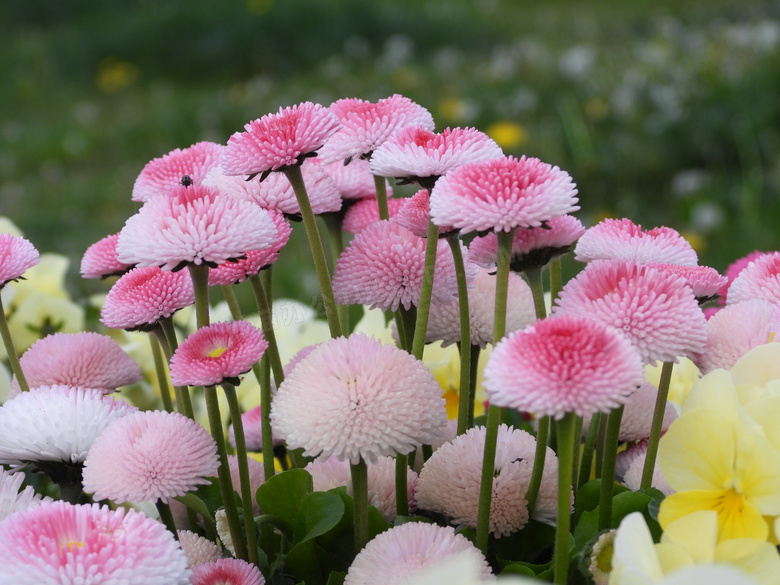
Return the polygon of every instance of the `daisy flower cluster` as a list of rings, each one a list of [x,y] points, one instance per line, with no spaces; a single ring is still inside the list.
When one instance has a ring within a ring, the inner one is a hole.
[[[267,583],[424,584],[552,581],[556,583],[776,583],[780,568],[780,346],[780,252],[755,252],[724,271],[700,265],[695,249],[672,227],[645,228],[624,217],[587,227],[573,215],[580,209],[577,186],[567,171],[531,156],[505,156],[498,144],[476,128],[437,128],[428,110],[404,96],[394,95],[375,103],[350,97],[326,106],[306,101],[254,119],[222,143],[202,142],[158,156],[141,169],[131,191],[139,210],[118,230],[85,250],[80,274],[107,281],[97,331],[70,330],[67,314],[53,313],[31,342],[20,338],[12,327],[42,256],[20,233],[0,233],[0,330],[10,372],[0,418],[0,577],[2,583],[261,585]],[[271,283],[296,225],[306,233],[325,320],[310,319],[291,340]],[[576,276],[563,283],[562,258],[577,264]],[[355,323],[349,305],[363,306],[365,317]]]

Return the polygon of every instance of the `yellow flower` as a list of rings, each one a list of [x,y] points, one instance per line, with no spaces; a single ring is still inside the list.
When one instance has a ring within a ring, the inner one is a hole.
[[[8,324],[17,352],[21,354],[32,345],[35,341],[48,334],[56,332],[75,333],[82,331],[85,325],[84,309],[66,298],[54,297],[39,292],[28,297],[18,305],[8,319]],[[3,357],[6,351],[2,348]]]
[[[9,234],[18,237],[23,236],[23,232],[18,228],[15,223],[8,218],[4,216],[0,216],[0,234]]]
[[[679,406],[683,406],[682,405],[689,392],[701,375],[697,366],[689,358],[681,357],[679,363],[675,364],[672,370],[672,376],[669,389],[668,400]],[[662,364],[646,366],[645,375],[647,381],[657,387],[659,386]]]
[[[23,279],[5,286],[13,288],[13,297],[9,308],[13,309],[21,304],[33,295],[40,294],[53,298],[64,299],[69,299],[70,296],[65,287],[65,278],[70,262],[66,256],[46,253],[40,255],[40,262],[26,271]]]
[[[486,132],[502,149],[511,150],[515,149],[525,143],[526,139],[526,131],[522,126],[514,122],[507,120],[501,120],[492,124],[488,127]]]

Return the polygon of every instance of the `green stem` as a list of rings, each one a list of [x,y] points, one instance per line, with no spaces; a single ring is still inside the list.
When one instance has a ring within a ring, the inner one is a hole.
[[[673,362],[664,362],[662,368],[653,416],[645,461],[640,485],[640,489],[646,489],[651,487],[654,470],[666,406],[673,368]]]
[[[195,265],[190,263],[188,266],[194,289],[195,297],[196,321],[198,329],[209,325],[209,292],[208,277],[209,267],[205,264]]]
[[[547,416],[543,416],[538,421],[536,444],[532,473],[526,497],[528,503],[529,519],[533,516],[534,510],[540,487],[545,463],[551,417]]]
[[[557,255],[551,262],[549,271],[551,298],[551,306],[554,305],[555,301],[558,297],[562,288],[562,268],[561,257]]]
[[[61,481],[56,482],[60,490],[60,499],[75,505],[78,503],[83,491],[82,483],[78,481],[61,480]]]
[[[218,477],[221,494],[231,536],[236,552],[236,557],[247,561],[246,544],[242,536],[239,517],[234,496],[234,490],[229,470],[226,445],[219,404],[215,387],[211,386],[205,389],[205,397],[211,434],[216,443],[219,458]]]
[[[331,253],[330,263],[334,271],[339,258],[344,248],[342,222],[343,214],[334,212],[322,214],[323,220],[326,226],[329,238],[329,249]],[[349,336],[349,314],[347,305],[337,304],[337,311],[342,329],[345,336]]]
[[[420,298],[417,311],[417,316],[412,347],[412,354],[418,359],[422,359],[426,336],[428,319],[434,281],[435,264],[438,246],[438,228],[429,219],[427,234],[423,281]]]
[[[576,495],[578,490],[578,476],[580,460],[579,454],[582,434],[583,421],[582,417],[578,416],[575,428],[575,451],[573,460],[572,479],[572,489],[576,499]]]
[[[528,268],[523,272],[526,276],[533,295],[534,306],[537,319],[543,319],[547,316],[544,295],[542,272],[542,267],[536,266],[537,267]]]
[[[404,309],[400,306],[399,309],[393,313],[393,317],[395,322],[399,343],[399,348],[406,350],[409,346],[407,339],[406,325],[402,316],[400,312]]]
[[[395,477],[396,499],[396,511],[398,516],[405,516],[409,515],[407,486],[408,466],[409,454],[396,453],[396,472]]]
[[[403,349],[411,353],[416,323],[416,317],[417,313],[415,305],[411,305],[408,310],[400,306],[398,312],[400,314],[406,336],[406,340]]]
[[[242,320],[242,316],[239,304],[233,288],[231,285],[222,285],[221,288],[224,297],[226,301],[232,317],[234,321]]]
[[[171,317],[163,318],[158,321],[160,328],[155,328],[155,334],[166,358],[170,362],[171,357],[178,347],[178,343],[175,328]],[[180,413],[194,420],[194,411],[188,386],[174,386],[174,390],[176,399],[176,406]]]
[[[479,345],[472,345],[470,353],[470,376],[468,389],[469,399],[469,406],[467,427],[471,429],[474,425],[474,405],[476,398],[476,388],[478,372],[478,366],[481,349]]]
[[[473,400],[469,405],[470,397],[469,387],[471,376],[471,352],[470,319],[468,294],[464,262],[459,239],[454,236],[446,238],[452,252],[456,273],[458,293],[460,328],[460,340],[459,344],[460,358],[459,398],[458,411],[457,435],[464,434],[468,428],[469,409],[473,410]]]
[[[595,477],[601,480],[603,471],[603,464],[607,432],[608,416],[604,415],[600,416],[596,446]]]
[[[173,535],[176,540],[178,540],[178,534],[171,509],[169,504],[165,503],[158,499],[155,504],[162,522]]]
[[[19,358],[12,339],[8,325],[1,297],[0,298],[0,332],[8,357],[9,364],[13,373],[15,374],[21,391],[24,392],[29,391],[29,386],[20,364]]]
[[[332,338],[340,337],[342,332],[328,268],[321,240],[302,175],[300,165],[283,167],[281,170],[285,173],[293,188],[300,208],[303,221],[321,290],[323,302]]]
[[[168,380],[168,374],[165,368],[165,358],[159,342],[155,335],[150,334],[149,339],[155,365],[155,369],[160,389],[160,393],[164,408],[168,412],[174,411],[170,386]]]
[[[571,505],[572,462],[574,455],[576,417],[575,413],[567,413],[557,424],[559,470],[558,477],[557,522],[553,560],[555,584],[564,585],[568,582],[568,566],[570,542]]]
[[[599,506],[599,531],[610,528],[612,520],[612,507],[616,458],[619,434],[624,407],[622,405],[612,410],[608,416],[607,431],[603,458]]]
[[[250,483],[246,444],[240,408],[235,387],[227,382],[221,382],[226,395],[229,407],[231,419],[233,424],[239,472],[241,497],[248,551],[248,561],[257,565],[257,538],[255,526],[253,520],[254,516],[253,507],[253,496]]]
[[[387,199],[386,178],[374,175],[375,188],[377,197],[377,202],[380,221],[389,219],[389,211]]]
[[[359,553],[365,546],[368,541],[368,493],[367,466],[365,461],[361,458],[357,464],[350,464],[351,472],[354,511],[353,516],[354,522],[355,554]],[[404,486],[404,494],[406,491],[406,486]]]
[[[591,471],[593,464],[593,455],[601,419],[602,415],[599,411],[592,416],[586,437],[583,449],[580,468],[579,472],[578,487],[580,487],[590,480]]]
[[[266,288],[258,275],[253,275],[248,278],[255,297],[261,321],[261,327],[265,338],[269,345],[266,351],[266,355],[268,355],[276,384],[278,389],[284,379],[284,374],[273,324],[273,318],[272,307],[266,292]]]
[[[260,384],[261,394],[261,427],[262,449],[264,476],[266,481],[275,474],[273,447],[273,439],[272,430],[270,422],[270,410],[272,398],[270,379],[270,360],[267,351],[261,359],[260,363],[256,365],[256,369],[255,374],[258,378]]]

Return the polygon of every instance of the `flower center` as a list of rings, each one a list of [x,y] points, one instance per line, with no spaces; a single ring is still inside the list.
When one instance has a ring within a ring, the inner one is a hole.
[[[733,487],[721,493],[714,508],[720,518],[731,518],[740,516],[742,514],[745,507],[745,501],[743,495],[735,490]]]
[[[213,358],[217,358],[221,356],[226,350],[227,352],[227,348],[219,346],[214,349],[208,354],[208,357]]]
[[[74,552],[75,549],[83,547],[85,544],[84,542],[76,541],[70,541],[62,548],[70,552]]]

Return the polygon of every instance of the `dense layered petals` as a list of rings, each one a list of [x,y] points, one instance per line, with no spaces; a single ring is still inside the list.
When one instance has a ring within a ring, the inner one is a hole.
[[[651,263],[649,264],[659,270],[671,272],[684,278],[693,291],[695,297],[702,303],[717,298],[718,292],[727,282],[727,278],[721,275],[713,268],[705,266],[684,266],[672,264],[665,264]]]
[[[723,286],[719,292],[720,300],[721,303],[725,304],[727,300],[727,296],[728,288],[741,271],[754,261],[766,254],[765,252],[755,250],[746,256],[738,259],[731,263],[726,269],[724,275],[727,279],[727,284]]]
[[[8,282],[16,279],[20,277],[31,267],[39,263],[39,254],[37,250],[29,241],[22,237],[9,234],[0,234],[0,289]]]
[[[427,237],[427,233],[430,216],[429,197],[428,189],[421,189],[414,195],[406,200],[406,204],[400,209],[395,221],[410,230],[416,235],[423,238]],[[450,232],[453,228],[450,226],[439,227],[439,234]]]
[[[357,234],[370,225],[380,221],[380,217],[376,200],[372,199],[364,199],[357,202],[350,206],[345,213],[342,225],[344,231],[348,233]],[[407,198],[390,198],[387,200],[390,219],[395,218],[402,207],[406,206]]]
[[[40,505],[43,501],[52,501],[48,496],[44,500],[41,495],[36,493],[33,487],[29,485],[20,491],[20,489],[26,478],[25,474],[20,472],[14,473],[0,468],[0,522],[12,514],[30,508]]]
[[[728,293],[728,303],[731,304],[746,300],[759,299],[770,302],[780,307],[780,252],[772,252],[761,256],[744,268],[729,286]]]
[[[121,275],[133,268],[133,265],[123,263],[119,261],[116,248],[119,234],[109,235],[88,247],[82,258],[80,268],[80,272],[83,278],[103,278],[116,275]]]
[[[190,581],[191,585],[263,585],[266,581],[257,566],[240,559],[228,558],[198,565],[193,571]]]
[[[178,530],[177,532],[180,545],[188,560],[188,570],[198,565],[210,562],[216,561],[222,558],[222,553],[221,549],[216,543],[188,530]]]
[[[342,198],[346,200],[377,199],[375,176],[371,174],[368,161],[363,159],[357,159],[345,164],[339,162],[323,165],[322,168],[332,180]],[[389,182],[385,180],[385,187],[387,195],[392,195],[392,188]],[[317,158],[312,160],[316,162]]]

